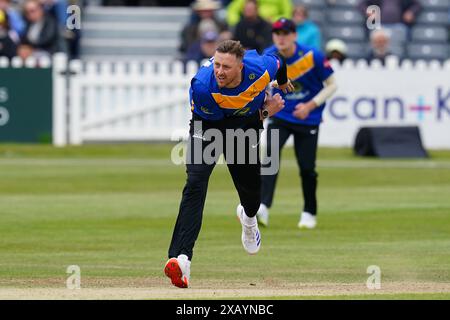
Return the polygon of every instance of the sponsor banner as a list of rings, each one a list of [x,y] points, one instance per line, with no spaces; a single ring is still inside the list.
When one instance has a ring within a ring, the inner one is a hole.
[[[450,69],[437,65],[406,65],[394,68],[369,67],[363,64],[355,65],[334,66],[337,83],[339,88],[335,95],[328,101],[324,112],[319,141],[320,146],[353,146],[356,135],[360,127],[369,126],[408,126],[415,125],[419,127],[424,147],[432,149],[450,149]]]
[[[52,75],[51,68],[0,68],[0,142],[51,142],[52,122]]]

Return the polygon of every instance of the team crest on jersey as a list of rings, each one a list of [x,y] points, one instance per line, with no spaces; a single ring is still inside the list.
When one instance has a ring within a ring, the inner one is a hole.
[[[250,107],[245,107],[241,109],[236,111],[236,112],[233,113],[233,115],[239,116],[243,116],[250,111]]]
[[[210,112],[208,108],[204,107],[200,107],[200,109],[203,113],[208,114],[212,114],[214,113]]]
[[[302,84],[296,81],[292,82],[292,83],[294,87],[294,90],[292,91],[297,92],[301,92],[303,90],[303,86],[301,85]]]
[[[249,79],[251,80],[254,80],[256,76],[254,73],[252,73],[249,75]]]

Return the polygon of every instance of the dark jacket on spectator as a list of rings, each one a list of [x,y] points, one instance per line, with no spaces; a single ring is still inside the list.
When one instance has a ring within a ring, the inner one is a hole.
[[[5,56],[10,59],[16,56],[17,49],[17,45],[15,43],[6,31],[2,30],[0,30],[0,57]]]
[[[57,23],[53,17],[47,14],[46,14],[44,19],[42,28],[39,33],[37,40],[35,41],[29,38],[29,32],[33,25],[27,22],[26,30],[22,39],[22,43],[31,45],[34,49],[43,50],[49,52],[51,55],[59,50],[59,29]]]
[[[272,44],[272,39],[271,24],[270,24],[260,17],[258,17],[255,21],[242,18],[236,26],[234,34],[234,39],[240,41],[243,46],[247,49],[256,49],[260,54],[266,48]]]

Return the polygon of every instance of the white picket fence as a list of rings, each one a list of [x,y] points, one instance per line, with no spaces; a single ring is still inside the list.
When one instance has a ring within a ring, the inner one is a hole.
[[[74,61],[67,63],[65,56],[59,55],[54,57],[54,145],[61,146],[68,144],[75,145],[92,142],[173,140],[187,135],[189,119],[191,115],[188,91],[191,79],[197,70],[197,64],[189,64],[185,73],[181,62],[165,61],[143,62],[134,61],[126,62],[86,62]],[[383,67],[378,61],[373,61],[369,66],[365,60],[355,61],[348,60],[342,65],[333,63],[339,89],[333,98],[329,100],[324,113],[324,121],[318,143],[323,146],[352,146],[358,129],[363,126],[394,125],[392,126],[416,125],[420,128],[426,148],[450,148],[450,99],[443,100],[450,92],[450,59],[443,64],[437,61],[404,61],[400,63],[397,58],[391,57]],[[417,106],[420,100],[431,108],[419,116],[412,106]],[[68,68],[72,74],[67,86],[64,71]]]
[[[184,66],[181,62],[157,61],[140,62],[136,61],[127,62],[88,62],[74,61],[68,62],[64,55],[56,55],[54,59],[54,90],[56,94],[54,101],[54,145],[63,146],[67,144],[78,145],[88,142],[104,142],[169,140],[178,133],[183,132],[187,135],[188,122],[190,118],[190,107],[188,93],[190,82],[198,67],[195,63],[189,63],[184,73]],[[71,75],[67,80],[67,70]]]

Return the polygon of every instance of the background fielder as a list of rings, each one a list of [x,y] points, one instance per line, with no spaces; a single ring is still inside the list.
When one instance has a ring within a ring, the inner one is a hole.
[[[267,136],[268,156],[272,150],[271,130],[279,130],[279,149],[275,152],[280,152],[289,137],[294,135],[294,145],[296,157],[300,171],[304,202],[304,206],[298,226],[301,227],[312,228],[316,227],[317,203],[316,195],[317,183],[317,175],[315,167],[319,127],[322,120],[322,113],[325,107],[325,101],[338,89],[333,76],[333,71],[329,63],[321,52],[315,49],[301,45],[296,42],[297,36],[295,23],[291,20],[282,18],[274,23],[272,29],[274,45],[266,50],[265,53],[281,54],[286,60],[289,78],[292,82],[295,88],[293,92],[285,94],[278,89],[274,89],[274,93],[282,94],[286,102],[286,107],[269,120]],[[258,219],[261,224],[268,226],[269,210],[272,205],[278,171],[276,175],[262,175],[262,193],[261,204],[258,214]]]

